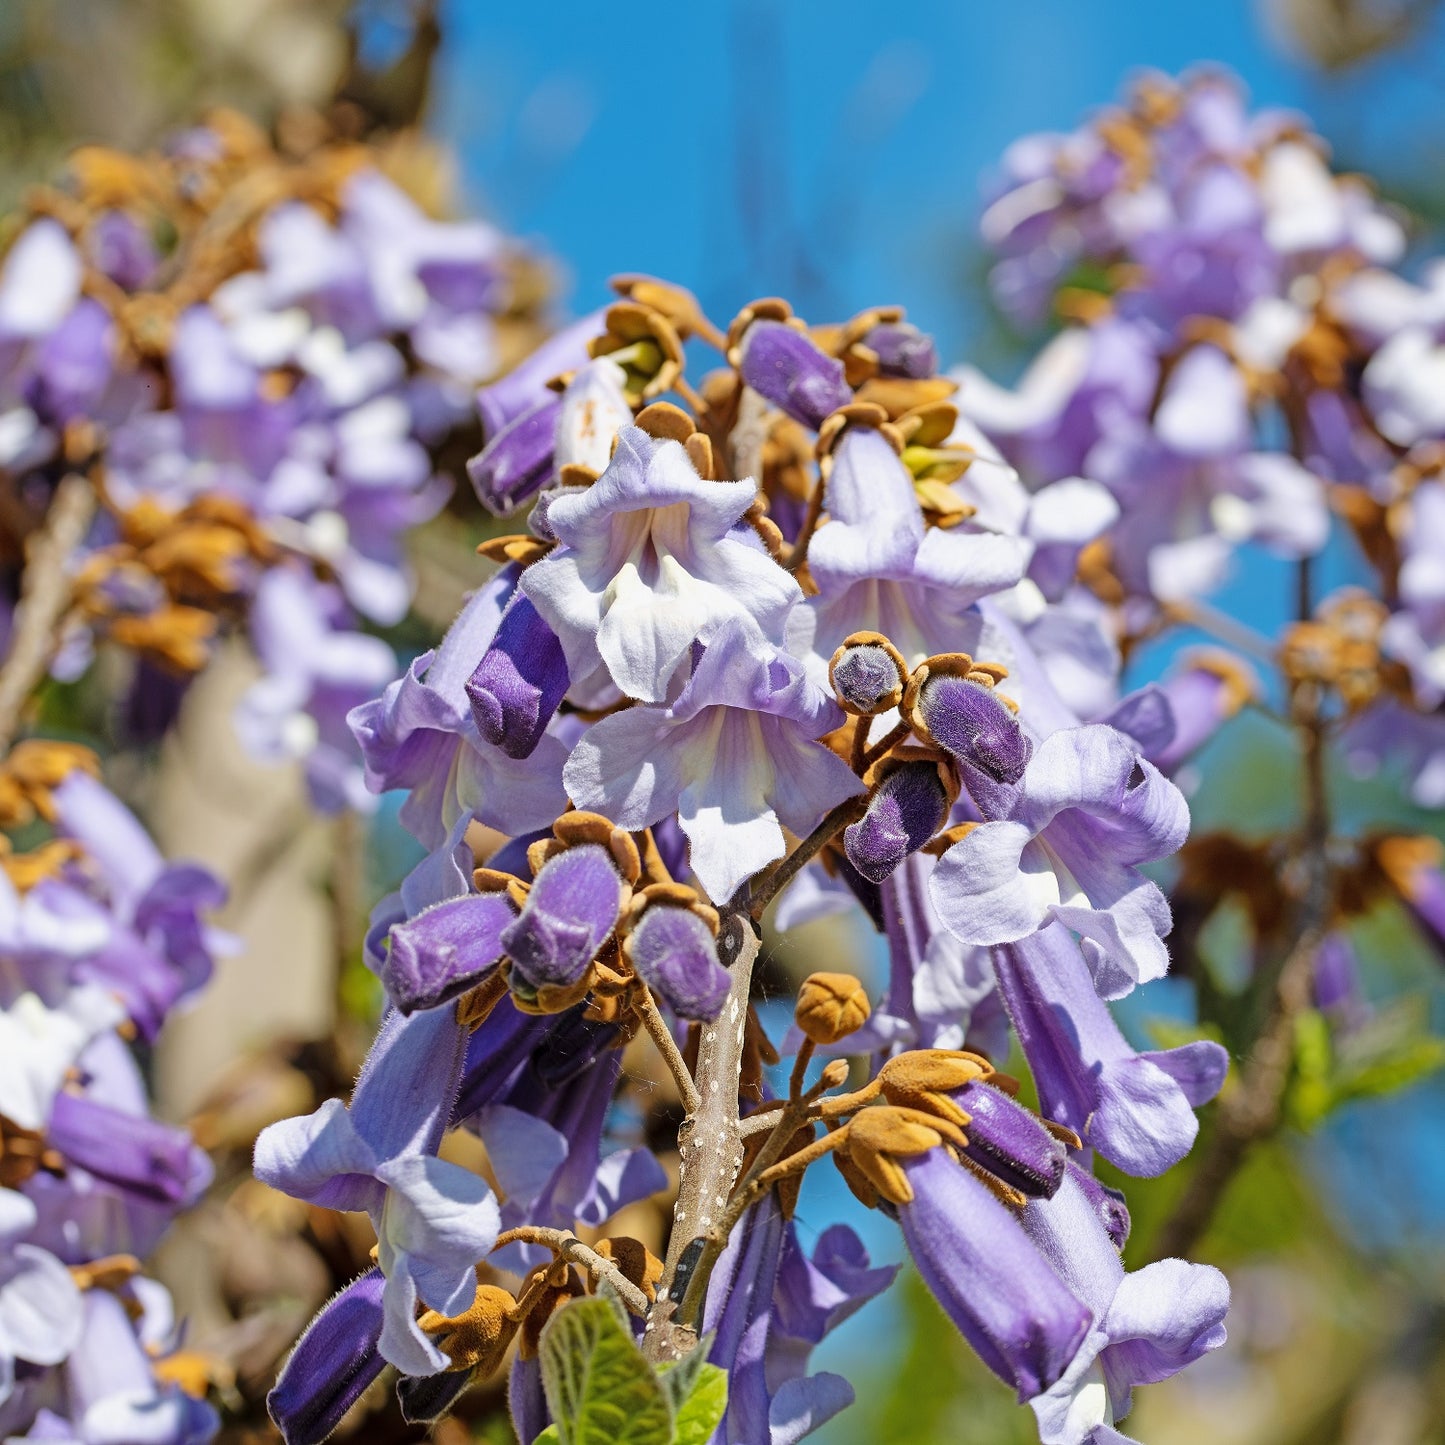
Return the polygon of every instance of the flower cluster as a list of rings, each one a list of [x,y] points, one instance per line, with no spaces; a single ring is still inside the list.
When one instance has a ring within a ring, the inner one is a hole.
[[[1081,475],[1104,484],[1120,506],[1118,521],[1100,541],[1085,576],[1110,601],[1130,600],[1135,633],[1148,626],[1148,600],[1169,604],[1196,598],[1221,583],[1234,548],[1249,540],[1292,560],[1318,553],[1329,530],[1330,484],[1360,482],[1384,456],[1360,373],[1377,344],[1342,322],[1341,297],[1356,288],[1351,278],[1393,264],[1405,248],[1402,225],[1359,178],[1332,174],[1324,144],[1297,114],[1248,111],[1237,84],[1223,75],[1202,74],[1178,83],[1154,75],[1139,80],[1126,105],[1103,112],[1075,133],[1020,140],[1005,155],[1001,183],[983,221],[984,238],[1002,255],[992,275],[998,297],[1014,315],[1035,316],[1051,302],[1066,324],[1035,359],[1015,390],[1003,390],[971,371],[964,377],[963,406],[1035,485]]]
[[[1120,702],[1117,669],[1100,600],[1074,584],[1081,557],[1117,520],[1120,504],[1103,483],[1070,477],[1031,491],[959,410],[928,338],[889,308],[810,329],[780,301],[754,302],[721,331],[676,286],[628,276],[619,301],[560,334],[481,398],[487,445],[470,469],[482,501],[502,513],[529,503],[528,530],[482,548],[501,568],[469,600],[441,646],[350,717],[373,789],[407,791],[401,817],[430,855],[375,913],[366,951],[391,1004],[352,1100],[269,1128],[255,1153],[259,1177],[312,1204],[368,1212],[378,1237],[377,1266],[324,1309],[284,1369],[270,1405],[291,1445],[324,1437],[388,1361],[400,1371],[403,1409],[439,1413],[516,1339],[512,1415],[529,1443],[556,1407],[539,1386],[536,1339],[552,1311],[606,1280],[639,1318],[644,1351],[657,1360],[687,1354],[705,1329],[731,1384],[720,1440],[792,1442],[851,1400],[846,1381],[805,1372],[810,1346],[889,1281],[841,1224],[804,1256],[790,1223],[802,1170],[829,1154],[859,1199],[895,1217],[924,1278],[984,1362],[1036,1408],[1049,1445],[1113,1440],[1135,1384],[1164,1378],[1221,1342],[1228,1289],[1218,1271],[1171,1260],[1125,1275],[1126,1208],[1091,1172],[1094,1153],[1133,1175],[1159,1174],[1185,1156],[1227,1064],[1215,1043],[1136,1053],[1107,1006],[1168,969],[1169,904],[1141,867],[1175,854],[1189,831],[1186,802],[1168,776],[1238,703],[1237,680],[1202,663]],[[777,1095],[762,1062],[775,1055],[750,1000],[759,917],[775,899],[778,928],[854,906],[886,935],[891,972],[877,1007],[852,978],[816,974],[799,995],[791,1082]],[[670,1235],[583,1245],[572,1232],[670,1187],[621,1064],[623,1046],[645,1031],[685,1111]],[[1039,1089],[1040,1116],[996,1068],[1013,1028]],[[486,1145],[486,1181],[440,1152],[457,1127]],[[809,1078],[817,1054],[868,1055],[872,1081],[845,1095],[837,1059]],[[693,386],[684,364],[704,344],[727,362]],[[1092,688],[1059,686],[1102,657]]]
[[[154,736],[168,719],[181,681],[204,665],[225,622],[245,622],[264,675],[244,697],[237,720],[244,743],[260,757],[303,759],[314,799],[327,810],[366,802],[344,715],[395,675],[391,647],[365,628],[396,624],[408,610],[412,589],[401,536],[439,510],[450,489],[434,458],[450,436],[473,426],[473,394],[529,337],[533,286],[521,255],[486,223],[434,221],[388,174],[389,152],[335,141],[279,153],[247,120],[225,112],[143,159],[92,147],[74,154],[66,188],[35,193],[0,265],[0,465],[14,482],[18,518],[38,522],[57,480],[69,471],[89,477],[102,508],[75,561],[76,608],[56,674],[78,676],[99,639],[130,650],[141,660],[130,713],[137,731]],[[6,619],[16,598],[9,575],[2,580]]]
[[[200,1445],[214,1434],[219,1418],[206,1400],[206,1361],[183,1351],[166,1288],[140,1271],[175,1214],[198,1200],[211,1178],[211,1163],[186,1132],[150,1117],[146,1086],[130,1045],[152,1043],[170,1011],[206,984],[221,937],[203,919],[224,898],[220,882],[198,866],[165,863],[137,819],[99,782],[96,759],[79,747],[31,739],[15,746],[0,766],[0,822],[6,829],[48,827],[51,837],[27,853],[6,848],[0,859],[0,1435],[93,1442],[143,1439],[161,1445]]]
[[[1238,545],[1257,542],[1299,568],[1300,612],[1278,645],[1256,636],[1252,650],[1279,667],[1293,720],[1310,715],[1339,736],[1354,771],[1401,770],[1412,802],[1433,809],[1445,802],[1445,483],[1445,417],[1436,394],[1445,356],[1440,262],[1413,280],[1400,271],[1405,225],[1358,176],[1333,173],[1325,144],[1298,114],[1249,111],[1237,82],[1220,73],[1141,78],[1123,105],[1101,112],[1072,134],[1028,137],[1010,148],[983,223],[998,301],[1017,319],[1035,320],[1050,309],[1061,325],[1011,391],[970,370],[960,371],[960,404],[1038,495],[1087,482],[1105,487],[1115,511],[1066,581],[1076,612],[1092,597],[1100,660],[1176,623],[1211,626],[1200,599],[1224,580]],[[1280,853],[1216,837],[1200,841],[1185,880],[1205,912],[1224,896],[1244,897],[1260,940],[1292,913],[1286,892],[1243,879],[1238,867],[1278,867]],[[1376,867],[1376,839],[1343,849],[1333,922],[1344,923],[1386,892],[1414,912],[1419,870]],[[1206,719],[1246,697],[1250,683],[1214,669],[1169,684],[1190,694],[1176,717]],[[1101,707],[1108,667],[1081,668],[1079,651],[1046,664],[1068,699]],[[1331,540],[1363,585],[1316,598],[1310,568]],[[1336,932],[1319,966],[1349,961],[1349,943]],[[1032,606],[1046,623],[1059,592],[1044,588]],[[1387,838],[1381,846],[1390,857],[1428,844]],[[1352,966],[1334,979],[1360,1004]]]

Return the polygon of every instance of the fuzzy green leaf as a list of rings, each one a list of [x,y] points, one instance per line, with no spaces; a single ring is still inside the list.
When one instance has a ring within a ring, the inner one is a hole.
[[[558,1431],[559,1445],[672,1445],[673,1413],[662,1384],[637,1347],[609,1300],[594,1298],[576,1300],[556,1313],[543,1331],[539,1348],[544,1391]]]

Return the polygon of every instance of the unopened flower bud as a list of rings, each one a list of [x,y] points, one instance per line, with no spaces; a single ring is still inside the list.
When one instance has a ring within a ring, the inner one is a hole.
[[[514,759],[526,759],[534,751],[571,683],[561,643],[526,595],[518,591],[507,606],[494,639],[465,686],[474,722],[483,738]]]
[[[861,1027],[870,1016],[871,1006],[863,986],[854,976],[846,974],[819,972],[810,975],[801,985],[795,1009],[795,1019],[799,1028],[813,1043],[827,1046],[836,1043]]]
[[[535,989],[551,986],[566,987],[578,983],[612,931],[631,891],[606,848],[595,842],[557,852],[539,871],[519,916],[501,933],[501,942],[512,962],[513,974]]]
[[[742,338],[738,366],[746,384],[795,420],[816,432],[829,415],[854,399],[841,362],[825,354],[804,332],[782,322],[763,319],[753,322]]]
[[[1032,1112],[989,1084],[977,1081],[965,1085],[952,1096],[955,1103],[969,1116],[968,1143],[962,1154],[1014,1190],[1027,1197],[1052,1198],[1058,1190],[1066,1173],[1066,1148]]]
[[[547,395],[540,403],[511,420],[488,441],[482,452],[467,462],[467,472],[479,499],[488,510],[500,516],[515,510],[548,481],[554,469],[555,437],[562,404],[559,396]]]
[[[384,1317],[382,1298],[385,1280],[380,1268],[372,1268],[331,1299],[320,1311],[292,1351],[266,1401],[268,1412],[289,1445],[318,1445],[333,1432],[344,1415],[387,1365],[378,1350]]]
[[[457,1316],[447,1317],[428,1310],[418,1320],[419,1327],[435,1338],[437,1345],[449,1358],[448,1371],[474,1371],[480,1375],[489,1374],[500,1365],[519,1323],[514,1314],[517,1302],[510,1292],[498,1286],[479,1285],[471,1308]]]
[[[878,633],[860,632],[848,637],[833,655],[829,668],[829,678],[835,694],[845,710],[858,716],[875,716],[899,705],[907,679],[907,669],[902,656],[887,638]]]
[[[717,914],[699,902],[688,888],[665,884],[648,887],[634,901],[634,914],[623,942],[624,955],[638,976],[683,1019],[708,1020],[716,1018],[729,992],[730,977],[719,961],[717,946]]]
[[[879,372],[884,375],[918,379],[931,377],[937,372],[937,354],[933,338],[906,321],[884,322],[871,329],[863,338],[863,343],[877,356]]]
[[[945,823],[952,801],[934,760],[901,762],[886,774],[869,800],[864,817],[844,830],[844,849],[849,860],[863,877],[874,883],[883,883],[909,855],[927,844]]]
[[[1012,784],[1020,779],[1034,751],[1030,739],[1023,733],[1013,710],[986,684],[990,676],[966,659],[929,659],[916,670],[904,700],[905,713],[916,730],[956,758],[975,767],[999,783]]]

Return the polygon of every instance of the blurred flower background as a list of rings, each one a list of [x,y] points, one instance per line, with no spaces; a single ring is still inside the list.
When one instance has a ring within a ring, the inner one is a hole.
[[[404,168],[433,210],[486,217],[536,248],[529,301],[559,316],[599,304],[610,274],[640,270],[684,282],[722,319],[756,296],[784,294],[808,317],[845,316],[878,301],[901,304],[936,337],[940,356],[1012,382],[1037,339],[991,306],[979,226],[985,179],[1019,135],[1073,128],[1143,66],[1174,73],[1212,61],[1239,74],[1257,105],[1299,106],[1331,145],[1337,170],[1364,169],[1415,218],[1410,244],[1426,254],[1445,219],[1445,7],[1428,0],[1239,0],[1181,7],[1134,0],[1031,0],[1012,6],[739,0],[711,6],[639,4],[626,11],[570,0],[539,10],[444,0],[9,0],[0,10],[0,197],[7,211],[82,143],[142,149],[218,104],[285,131],[320,113],[357,135],[423,120],[451,157],[414,145]],[[367,908],[420,856],[385,804],[372,818],[320,816],[309,804],[304,771],[258,765],[232,739],[229,718],[255,681],[255,664],[235,647],[198,678],[153,768],[129,781],[167,856],[198,859],[231,883],[231,901],[216,921],[240,940],[197,1007],[174,1022],[153,1064],[162,1115],[194,1123],[222,1182],[167,1243],[160,1267],[198,1350],[239,1363],[221,1392],[263,1391],[276,1358],[334,1283],[350,1277],[368,1242],[248,1180],[249,1143],[258,1126],[348,1087],[379,1003],[359,955]],[[1143,1398],[1130,1430],[1143,1441],[1237,1445],[1427,1445],[1445,1440],[1445,1099],[1430,1041],[1445,1030],[1445,980],[1438,951],[1396,906],[1365,912],[1352,933],[1373,991],[1374,1030],[1419,1041],[1358,1081],[1357,1098],[1290,1097],[1287,1128],[1253,1152],[1193,1256],[1228,1268],[1236,1291],[1228,1346]],[[817,1359],[855,1380],[859,1404],[815,1437],[830,1442],[1031,1441],[1035,1424],[974,1361],[925,1291],[912,1280],[837,1331]],[[1202,764],[1210,785],[1192,796],[1196,833],[1225,825],[1246,836],[1278,827],[1293,763],[1281,733],[1245,718],[1227,770]],[[414,613],[390,635],[400,649],[427,645],[476,580],[472,544],[496,528],[462,495],[449,515],[413,535]],[[1271,635],[1293,607],[1280,570],[1251,555],[1215,601]],[[825,922],[771,956],[771,966],[801,978],[819,959],[876,980],[880,964],[853,933]],[[1339,781],[1336,806],[1413,834],[1439,833],[1439,814],[1408,808],[1390,781]],[[1191,1179],[1189,1166],[1129,1188],[1139,1254]],[[1160,997],[1191,1018],[1190,982],[1178,980],[1119,1012],[1135,1043],[1173,1039]],[[797,1222],[809,1238],[810,1190],[825,1224],[844,1196],[832,1178],[807,1183]],[[469,1411],[480,1438],[509,1439],[492,1397],[480,1390]],[[853,1211],[875,1260],[902,1256],[893,1231]],[[1204,952],[1227,977],[1233,939],[1217,914]],[[1133,681],[1158,675],[1179,643],[1135,655]],[[1319,591],[1351,581],[1352,558],[1323,558]]]

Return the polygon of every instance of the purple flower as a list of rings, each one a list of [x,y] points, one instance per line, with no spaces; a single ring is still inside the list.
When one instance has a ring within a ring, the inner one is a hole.
[[[1199,1128],[1193,1110],[1212,1099],[1221,1086],[1229,1063],[1226,1052],[1216,1043],[1201,1041],[1165,1051],[1134,1053],[1098,996],[1079,948],[1063,926],[1055,924],[1028,938],[993,951],[1000,989],[1039,1090],[1040,1106],[1045,1115],[1069,1126],[1108,1160],[1127,1173],[1148,1177],[1163,1173],[1187,1155]]]
[[[517,580],[518,570],[510,566],[471,596],[435,654],[425,653],[377,699],[355,708],[347,718],[363,753],[368,787],[377,792],[406,787],[410,793],[401,810],[402,821],[426,847],[439,849],[459,823],[471,816],[514,833],[548,825],[566,806],[560,776],[565,747],[555,736],[544,736],[527,759],[516,760],[480,738],[465,687],[493,640]]]
[[[940,1146],[902,1161],[914,1200],[895,1206],[906,1243],[925,1283],[986,1365],[1017,1393],[1021,1402],[1045,1391],[1063,1376],[1089,1331],[1090,1311],[1063,1283],[1024,1232],[1017,1217]]]
[[[1095,725],[1054,732],[1039,746],[1016,787],[1001,799],[1000,816],[976,827],[942,857],[930,883],[934,903],[946,925],[965,943],[988,945],[1022,940],[1056,919],[1098,944],[1091,961],[1101,993],[1114,998],[1167,971],[1168,955],[1161,938],[1171,926],[1167,902],[1157,886],[1138,873],[1136,865],[1175,853],[1187,836],[1188,814],[1182,795],[1113,728]]]
[[[577,806],[602,812],[628,831],[646,827],[676,811],[690,845],[690,866],[713,901],[726,901],[746,879],[786,851],[782,827],[805,836],[827,810],[862,788],[843,761],[813,740],[842,723],[841,709],[785,654],[762,655],[749,626],[734,621],[716,632],[679,696],[666,708],[635,707],[598,721],[579,741],[564,771],[565,786]]]
[[[498,965],[506,952],[501,935],[517,917],[517,909],[505,892],[458,897],[428,907],[390,929],[380,975],[391,1000],[403,1014],[440,1006],[467,990]]]
[[[869,629],[888,637],[911,668],[928,655],[974,649],[979,622],[970,609],[977,599],[1019,582],[1027,558],[1018,538],[926,527],[911,472],[882,434],[870,428],[851,426],[844,431],[832,455],[824,502],[828,518],[814,536],[808,552],[808,569],[819,591],[793,625],[799,632],[792,645],[810,644],[814,658],[825,662],[849,634]]]
[[[383,1302],[385,1279],[380,1268],[373,1268],[353,1281],[323,1306],[289,1355],[267,1399],[268,1412],[288,1445],[320,1445],[336,1427],[345,1413],[386,1367],[379,1345],[385,1317]]]
[[[766,554],[756,536],[737,527],[757,493],[752,481],[722,482],[701,479],[679,442],[657,440],[635,428],[622,429],[613,461],[595,484],[575,495],[558,495],[547,509],[548,526],[563,545],[526,571],[519,585],[559,637],[573,680],[585,679],[603,665],[624,694],[649,702],[663,701],[672,678],[696,641],[707,642],[726,622],[745,622],[768,641],[781,642],[784,619],[801,596],[797,583]]]
[[[613,931],[629,890],[607,848],[592,842],[571,848],[549,859],[538,872],[519,915],[505,926],[499,940],[513,962],[514,976],[537,990],[545,986],[566,987],[578,981]]]
[[[829,415],[852,400],[853,394],[845,379],[842,362],[823,353],[802,329],[767,319],[754,321],[747,329],[740,344],[739,370],[744,383],[803,425],[816,432]]]
[[[1129,1412],[1133,1386],[1165,1380],[1226,1340],[1224,1319],[1229,1303],[1229,1285],[1221,1272],[1213,1267],[1168,1258],[1126,1275],[1118,1254],[1085,1193],[1071,1176],[1052,1199],[1031,1201],[1023,1215],[1023,1228],[1094,1317],[1087,1338],[1064,1376],[1032,1400],[1044,1445],[1083,1445],[1110,1437],[1093,1433],[1101,1426],[1107,1431]]]
[[[569,686],[570,679],[560,642],[527,596],[514,593],[502,617],[494,639],[465,686],[477,731],[486,742],[499,748],[511,758],[525,759],[535,750]]]
[[[471,1171],[435,1157],[458,1087],[466,1036],[449,1009],[434,1009],[409,1016],[389,1015],[363,1068],[349,1107],[332,1098],[313,1114],[269,1126],[256,1141],[255,1173],[266,1183],[309,1202],[337,1209],[366,1210],[377,1233],[380,1265],[386,1279],[380,1354],[408,1374],[428,1376],[444,1368],[447,1359],[414,1323],[418,1301],[445,1315],[455,1315],[471,1305],[475,1287],[474,1265],[490,1251],[500,1226],[497,1202],[487,1184]]]

